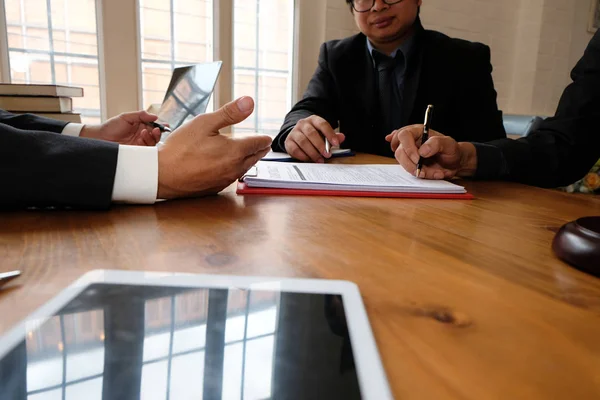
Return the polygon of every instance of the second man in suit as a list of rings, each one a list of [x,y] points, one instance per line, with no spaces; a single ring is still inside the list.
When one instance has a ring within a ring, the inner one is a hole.
[[[272,146],[275,151],[285,151],[298,160],[320,162],[330,156],[325,150],[324,136],[333,144],[358,151],[392,157],[393,153],[385,137],[397,128],[422,122],[427,105],[433,104],[435,109],[432,128],[442,131],[460,141],[487,141],[506,137],[492,79],[489,46],[451,38],[438,32],[426,30],[422,27],[419,16],[422,0],[346,0],[361,33],[345,39],[331,41],[322,45],[316,70],[301,101],[292,108]],[[333,132],[338,126],[341,133]]]

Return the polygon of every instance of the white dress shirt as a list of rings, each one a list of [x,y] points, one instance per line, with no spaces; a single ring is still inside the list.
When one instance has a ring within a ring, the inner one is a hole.
[[[151,147],[139,146],[119,145],[118,156],[112,195],[112,202],[143,204],[153,204],[157,201],[158,179],[158,150],[157,146]],[[63,135],[78,137],[84,125],[75,123],[68,123],[62,131]]]

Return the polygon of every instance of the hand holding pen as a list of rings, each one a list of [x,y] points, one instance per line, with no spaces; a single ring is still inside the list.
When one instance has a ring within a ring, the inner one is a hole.
[[[166,133],[170,133],[173,131],[168,126],[155,122],[151,122],[150,124],[153,128],[157,128],[159,129],[161,133],[168,132]]]
[[[345,141],[345,136],[341,133],[336,133],[328,121],[316,115],[312,115],[297,122],[290,132],[285,140],[284,147],[287,153],[297,160],[302,161],[310,161],[318,163],[323,163],[332,156],[331,151],[331,146],[338,146]]]
[[[468,142],[458,142],[450,136],[446,136],[426,126],[418,124],[404,127],[389,134],[385,138],[389,143],[397,161],[406,171],[423,179],[432,179],[436,180],[449,179],[457,176],[462,177],[469,177],[475,174],[477,167],[477,157],[475,145]],[[431,125],[431,112],[426,119]]]
[[[163,125],[155,126],[158,116],[142,110],[140,111],[124,113],[109,119],[101,124],[84,124],[79,133],[79,137],[108,141],[124,145],[143,146],[155,146],[160,139],[162,131],[160,128]]]
[[[421,137],[421,146],[429,140],[429,135],[430,127],[433,115],[432,116],[434,107],[433,105],[428,105],[427,109],[426,109],[423,133]],[[417,178],[420,177],[422,169],[423,169],[424,157],[420,156],[418,161],[415,175]]]

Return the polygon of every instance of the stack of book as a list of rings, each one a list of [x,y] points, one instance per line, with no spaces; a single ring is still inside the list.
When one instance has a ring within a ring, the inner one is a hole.
[[[73,97],[83,97],[83,88],[55,85],[19,84],[0,84],[0,109],[12,112],[16,114],[30,113],[63,121],[81,123],[81,117],[79,113],[73,112]]]

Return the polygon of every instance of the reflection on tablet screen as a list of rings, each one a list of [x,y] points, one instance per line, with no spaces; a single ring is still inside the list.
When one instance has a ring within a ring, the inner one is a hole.
[[[175,68],[172,74],[171,80],[160,109],[158,113],[159,121],[170,124],[169,125],[173,131],[186,121],[194,117],[205,113],[212,93],[220,72],[222,62],[218,61],[216,62],[208,63]]]
[[[298,399],[361,399],[342,297],[335,295],[230,289],[209,289],[95,284],[88,287],[55,315],[38,328],[27,333],[23,341],[0,361],[0,399],[51,399]]]

